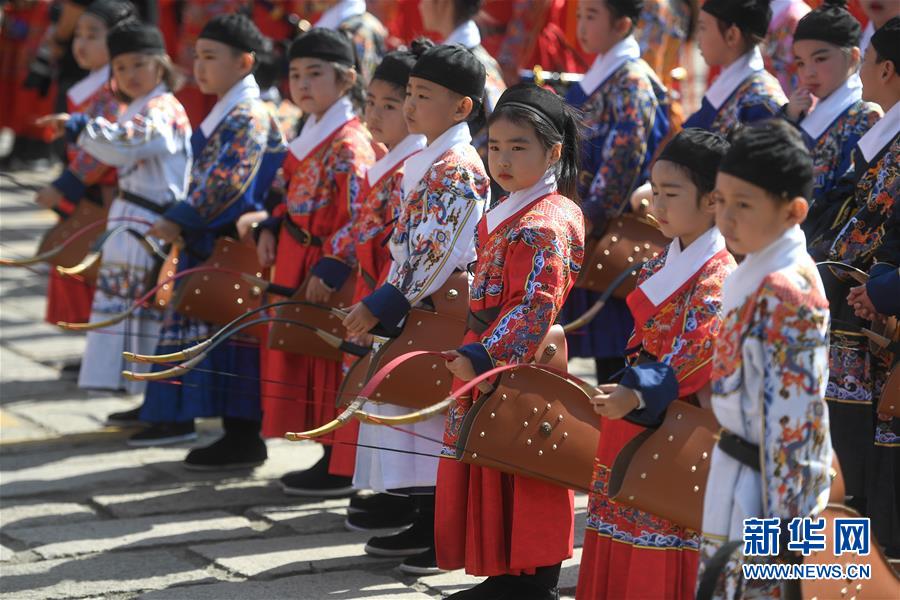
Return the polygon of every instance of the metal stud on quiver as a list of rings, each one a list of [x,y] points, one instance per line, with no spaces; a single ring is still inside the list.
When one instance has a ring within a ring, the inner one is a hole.
[[[598,240],[586,258],[575,286],[598,292],[606,290],[618,275],[633,265],[658,256],[670,241],[648,219],[630,214],[625,214],[611,220],[603,236]],[[635,287],[637,279],[631,279],[618,287],[613,293],[613,297],[624,299]]]
[[[348,308],[352,303],[356,279],[355,273],[347,279],[339,290],[331,294],[327,303],[320,308],[308,305],[284,306],[278,308],[276,314],[279,318],[298,321],[344,340],[348,336],[340,316],[329,309],[334,308],[343,310]],[[285,322],[274,322],[270,328],[268,347],[272,349],[324,359],[338,361],[342,360],[342,351],[329,344],[312,330]],[[305,300],[308,280],[291,296],[290,300]]]
[[[220,272],[193,273],[175,286],[174,296],[169,300],[157,293],[156,305],[161,307],[161,303],[171,302],[176,312],[184,316],[218,325],[225,325],[235,318],[260,306],[262,293],[260,288],[244,280],[240,275]],[[202,265],[252,274],[262,278],[265,270],[259,265],[255,247],[225,237],[217,238],[212,254]],[[166,261],[160,271],[160,278],[164,279],[177,269],[178,255],[170,255],[170,260]],[[263,330],[254,328],[246,332],[251,335],[259,335]]]

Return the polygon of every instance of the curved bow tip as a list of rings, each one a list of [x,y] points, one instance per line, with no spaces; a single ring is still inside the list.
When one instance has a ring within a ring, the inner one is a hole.
[[[411,412],[403,415],[391,416],[376,415],[360,410],[354,411],[353,416],[362,422],[373,425],[378,425],[391,426],[412,424],[444,413],[454,401],[454,398],[449,397],[439,402],[420,410]]]
[[[153,372],[141,373],[126,370],[122,371],[122,377],[131,381],[156,381],[168,379],[184,374],[185,372],[189,370],[180,366],[176,366],[166,370]]]
[[[128,352],[123,352],[123,359],[129,362],[158,364],[159,363],[169,363],[187,360],[194,357],[202,351],[199,347],[195,347],[197,351],[191,352],[195,349],[188,349],[173,353],[160,355],[145,355]]]
[[[56,269],[58,273],[69,276],[80,275],[96,265],[100,260],[102,256],[100,253],[89,253],[86,258],[76,265],[72,267],[64,267],[57,265]]]
[[[39,263],[44,259],[37,257],[31,257],[33,258],[21,259],[6,259],[0,258],[0,266],[13,267],[23,267],[33,265]]]
[[[332,421],[318,428],[302,432],[287,432],[284,437],[290,441],[301,441],[325,435],[335,430],[345,423],[339,419],[333,419]]]
[[[125,316],[118,316],[102,321],[83,323],[75,323],[59,321],[55,324],[60,328],[73,331],[86,331],[99,329],[117,324],[124,319],[127,315]]]

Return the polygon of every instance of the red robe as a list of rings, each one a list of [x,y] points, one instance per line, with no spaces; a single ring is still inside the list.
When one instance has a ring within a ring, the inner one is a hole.
[[[437,562],[444,570],[464,567],[468,573],[485,576],[531,574],[539,567],[554,565],[572,556],[574,535],[573,491],[523,476],[504,474],[495,470],[466,464],[452,459],[463,418],[472,405],[472,398],[460,399],[448,413],[437,482],[435,531]],[[584,254],[583,218],[579,207],[568,199],[553,192],[530,203],[488,233],[486,216],[479,221],[476,235],[477,261],[471,287],[470,310],[479,311],[500,306],[500,316],[480,335],[468,331],[463,344],[483,346],[493,365],[530,361],[559,312],[579,272]]]
[[[67,144],[68,166],[57,182],[69,182],[75,185],[55,185],[64,197],[58,208],[69,216],[74,211],[83,194],[79,192],[85,187],[98,186],[113,187],[117,185],[116,170],[98,161],[75,144]],[[60,275],[54,268],[49,273],[45,319],[48,323],[67,322],[87,322],[90,318],[94,287],[80,278]],[[67,108],[69,113],[83,113],[91,118],[102,117],[114,122],[125,106],[115,98],[107,82],[77,105],[67,96]]]
[[[356,240],[356,256],[358,268],[353,304],[357,303],[372,293],[378,285],[384,281],[390,268],[391,258],[387,243],[391,230],[388,225],[399,214],[401,199],[401,185],[403,174],[403,160],[371,186],[364,180],[364,202],[354,222],[353,233]],[[359,421],[353,420],[345,426],[337,430],[334,435],[334,445],[328,471],[334,475],[351,477],[354,473],[356,458],[356,446],[359,430]],[[344,368],[348,370],[358,357],[345,354]]]
[[[300,161],[290,152],[283,166],[284,175],[288,182],[285,201],[275,209],[274,215],[293,220],[299,227],[322,239],[322,246],[300,245],[282,225],[279,235],[273,280],[278,285],[295,288],[304,282],[317,262],[326,255],[339,257],[353,254],[354,241],[347,225],[363,198],[361,190],[366,170],[374,162],[375,156],[368,133],[358,118],[354,117],[342,125]],[[340,362],[319,359],[268,349],[263,345],[261,353],[263,436],[280,438],[285,432],[310,429],[323,424],[336,416],[335,402],[342,375]]]
[[[654,515],[618,504],[610,500],[606,492],[613,462],[622,448],[645,428],[623,419],[602,419],[601,430],[589,503],[589,511],[576,597],[585,600],[600,598],[643,598],[690,599],[694,598],[699,538],[697,532],[686,530]],[[695,393],[709,382],[712,370],[713,341],[721,326],[722,285],[726,276],[736,267],[733,257],[724,248],[711,258],[675,292],[655,307],[639,287],[626,299],[635,321],[635,330],[627,346],[637,353],[642,349],[672,368],[678,381],[678,397],[683,398]],[[639,279],[640,285],[665,265],[668,250],[643,267]]]

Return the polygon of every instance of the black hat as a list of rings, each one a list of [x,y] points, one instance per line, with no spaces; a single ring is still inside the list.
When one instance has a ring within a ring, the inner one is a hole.
[[[107,35],[107,45],[110,59],[125,53],[134,52],[165,54],[165,45],[161,32],[155,27],[148,25],[136,20],[127,20],[109,31]]]
[[[352,67],[356,65],[355,51],[352,43],[345,33],[326,28],[315,27],[297,37],[290,47],[289,54],[289,60],[300,58],[315,58]]]
[[[210,39],[228,45],[244,52],[256,52],[264,49],[264,37],[252,20],[242,14],[225,14],[216,16],[206,23],[197,39]]]
[[[486,75],[484,67],[471,51],[458,44],[435,46],[425,51],[415,64],[410,76],[427,80],[447,88],[457,93],[480,101],[484,93]]]
[[[766,35],[772,15],[770,0],[707,0],[702,6],[702,10],[729,24],[734,24],[740,29],[762,37]]]
[[[128,19],[132,19],[139,18],[135,7],[129,0],[95,0],[86,7],[85,13],[95,16],[104,22],[107,28],[111,28]]]
[[[895,69],[900,68],[900,17],[893,17],[873,34],[870,43],[873,48],[877,51],[879,57],[890,61],[894,63]]]
[[[680,132],[666,144],[657,159],[678,164],[697,174],[711,190],[714,184],[719,165],[731,145],[720,135],[698,128],[687,128]]]
[[[536,113],[550,123],[560,134],[564,134],[566,120],[565,103],[557,94],[532,83],[519,83],[505,90],[499,99],[494,109],[495,113],[505,106],[521,107]]]
[[[608,7],[613,9],[621,15],[627,17],[631,18],[633,23],[637,22],[644,7],[644,0],[606,0]]]
[[[373,73],[372,78],[385,81],[405,89],[412,69],[417,61],[417,57],[414,53],[404,50],[398,50],[386,54]]]
[[[808,13],[798,22],[793,38],[794,42],[802,40],[813,40],[822,41],[834,44],[840,47],[850,47],[859,46],[861,33],[861,28],[857,19],[846,10],[846,0],[826,0],[821,7]]]
[[[779,119],[773,119],[746,126],[735,135],[730,147],[719,167],[719,172],[728,174],[762,188],[775,196],[790,198],[798,196],[809,198],[813,187],[813,163],[809,152],[796,128]]]

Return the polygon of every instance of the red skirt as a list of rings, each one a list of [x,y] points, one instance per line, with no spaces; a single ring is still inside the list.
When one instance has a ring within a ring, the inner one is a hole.
[[[304,431],[324,424],[336,416],[336,398],[342,375],[341,362],[320,359],[269,349],[263,345],[260,354],[261,358],[263,422],[262,432],[265,437],[280,437],[289,431]],[[303,282],[323,252],[320,247],[302,246],[288,234],[282,233],[279,237],[273,282],[279,285],[294,288]],[[321,442],[331,442],[332,435],[315,438]]]
[[[574,537],[574,494],[571,490],[523,476],[505,474],[493,469],[472,466],[448,457],[440,461],[437,478],[435,536],[438,565],[444,569],[456,569],[464,567],[467,573],[484,576],[533,574],[538,567],[555,565],[572,556]],[[463,418],[472,405],[472,398],[463,398],[449,410],[444,438],[444,455],[452,455]],[[478,338],[470,331],[463,344]],[[459,387],[462,382],[456,381],[453,388]]]
[[[94,287],[82,279],[59,274],[54,267],[49,273],[45,319],[48,323],[55,324],[61,321],[65,322],[84,323],[90,320],[91,309],[94,292]]]
[[[689,600],[694,598],[697,566],[699,537],[695,532],[684,529],[656,516],[612,502],[607,495],[611,467],[617,455],[626,444],[645,428],[620,420],[610,420],[603,418],[589,503],[588,525],[585,536],[576,595],[580,600],[593,600],[599,598],[632,599],[660,598]]]

